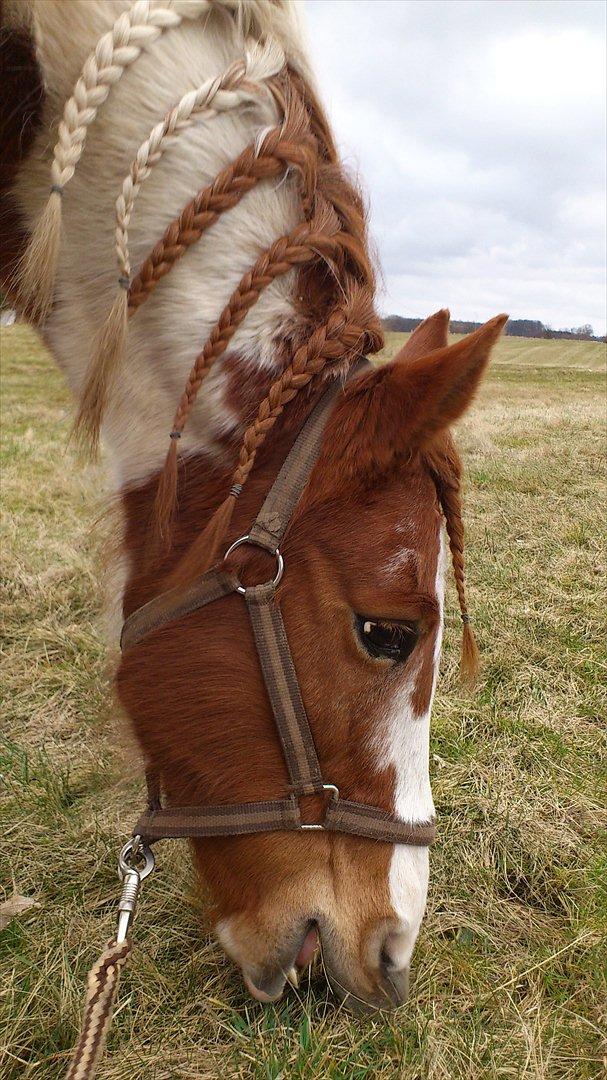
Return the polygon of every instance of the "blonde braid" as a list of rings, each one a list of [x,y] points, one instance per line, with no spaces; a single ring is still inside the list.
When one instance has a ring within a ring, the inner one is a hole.
[[[275,76],[284,63],[284,54],[273,44],[262,49],[249,42],[246,58],[237,60],[221,75],[208,79],[197,89],[186,93],[175,107],[153,129],[139,148],[128,175],[124,179],[121,192],[116,202],[116,251],[121,276],[130,280],[131,271],[128,244],[128,229],[134,206],[142,184],[150,175],[154,166],[160,161],[173,136],[186,130],[192,123],[196,115],[205,114],[209,118],[259,98],[263,89],[261,82]]]
[[[150,0],[136,0],[131,8],[118,17],[109,31],[102,36],[85,62],[71,95],[65,104],[51,167],[51,192],[45,208],[36,226],[19,270],[19,289],[23,304],[34,318],[43,318],[51,308],[59,252],[62,211],[62,198],[65,187],[73,176],[83,151],[89,127],[114,86],[121,78],[126,68],[136,60],[143,51],[167,29],[179,25],[183,18],[197,18],[212,7],[212,0],[191,0],[187,5],[181,4],[176,8],[151,6]]]
[[[98,448],[101,424],[116,374],[123,360],[127,336],[131,271],[128,231],[135,203],[143,182],[148,179],[154,166],[159,162],[174,136],[191,125],[196,114],[205,113],[207,118],[258,98],[263,87],[250,76],[272,78],[285,62],[282,51],[273,45],[260,50],[252,42],[246,58],[236,61],[223,74],[207,80],[197,90],[188,92],[153,130],[139,148],[116,202],[116,251],[119,270],[117,294],[109,314],[97,336],[90,362],[74,428],[76,436],[88,444],[94,457]]]

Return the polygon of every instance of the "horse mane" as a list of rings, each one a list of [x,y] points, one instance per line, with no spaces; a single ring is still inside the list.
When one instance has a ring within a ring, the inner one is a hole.
[[[136,60],[145,37],[158,36],[185,19],[194,20],[214,10],[237,27],[244,46],[245,35],[252,35],[258,50],[185,97],[154,128],[139,149],[117,200],[119,287],[116,302],[99,333],[79,409],[77,430],[95,445],[116,372],[123,359],[128,322],[156,286],[221,213],[227,213],[259,181],[288,172],[297,176],[301,221],[289,235],[278,237],[239,282],[193,363],[174,415],[165,462],[159,475],[150,531],[152,561],[169,550],[177,501],[180,440],[203,382],[266,287],[278,277],[297,269],[297,318],[286,331],[277,360],[279,371],[244,432],[227,493],[205,529],[179,563],[180,576],[200,573],[214,563],[225,541],[235,507],[261,449],[281,415],[303,390],[313,397],[325,379],[345,370],[357,357],[378,352],[384,344],[381,323],[375,308],[375,273],[369,253],[365,207],[361,194],[340,163],[331,129],[309,73],[289,0],[178,0],[165,9],[136,0],[98,41],[65,107],[51,169],[51,193],[21,267],[20,285],[24,306],[41,315],[51,304],[60,235],[62,195],[78,164],[90,124],[125,67]],[[187,127],[193,111],[238,108],[247,95],[277,103],[282,121],[272,129],[262,127],[254,143],[189,201],[145,259],[135,277],[131,277],[127,229],[138,189],[163,151],[165,138]],[[460,489],[461,471],[445,459],[435,473],[439,500],[445,516],[464,628],[465,667],[475,667],[465,594]],[[111,69],[112,82],[103,81]]]

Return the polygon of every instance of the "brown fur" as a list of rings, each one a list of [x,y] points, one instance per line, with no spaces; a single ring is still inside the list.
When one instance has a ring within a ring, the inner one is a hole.
[[[44,89],[31,34],[26,30],[1,25],[0,30],[0,60],[2,88],[0,99],[0,146],[2,150],[0,165],[0,220],[3,240],[0,246],[0,282],[15,304],[18,300],[14,279],[15,270],[28,242],[28,235],[16,203],[10,192],[20,165],[27,155],[41,123],[44,100]],[[2,5],[0,5],[0,24],[2,20]]]
[[[392,364],[359,378],[339,400],[329,420],[321,455],[283,545],[286,571],[280,594],[290,644],[324,775],[347,796],[394,811],[392,770],[377,771],[372,738],[381,732],[382,717],[403,674],[367,658],[356,641],[352,612],[418,621],[424,630],[416,654],[415,712],[421,715],[428,708],[434,675],[433,653],[439,611],[434,586],[441,514],[440,490],[459,487],[459,462],[444,428],[468,403],[496,335],[496,322],[462,343],[419,357],[419,339]],[[170,802],[229,802],[279,797],[288,781],[242,600],[234,595],[154,634],[124,657],[118,675],[118,691],[147,758],[161,773]],[[218,917],[237,916],[237,924],[248,927],[246,948],[260,959],[297,912],[307,920],[315,914],[301,909],[314,893],[314,880],[337,882],[345,894],[349,885],[360,907],[353,922],[343,914],[334,928],[342,973],[373,1000],[379,992],[378,973],[363,955],[370,922],[389,917],[389,898],[384,886],[390,850],[347,837],[311,839],[287,834],[195,843],[196,857],[212,890]],[[125,496],[127,546],[136,567],[125,596],[125,615],[167,586],[192,576],[195,567],[185,554],[192,539],[208,520],[229,480],[202,456],[190,458],[181,478],[174,550],[161,566],[141,572],[146,533],[142,526],[154,497],[154,482]],[[247,530],[311,403],[300,400],[295,410],[278,419],[272,440],[263,445],[228,532],[226,543]],[[233,562],[245,584],[266,580],[273,571],[272,561],[262,553],[238,549]],[[381,570],[405,545],[416,553],[396,576]],[[300,898],[294,899],[293,880],[313,862],[315,875],[299,882]],[[424,422],[407,404],[424,401]],[[364,858],[365,888],[358,880],[357,859]],[[309,820],[319,809],[313,801],[302,809]],[[435,395],[426,387],[431,372]],[[411,521],[405,535],[396,529]],[[427,327],[431,339],[440,330]]]

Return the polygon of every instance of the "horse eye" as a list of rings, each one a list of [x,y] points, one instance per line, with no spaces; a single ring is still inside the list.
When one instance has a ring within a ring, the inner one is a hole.
[[[398,662],[403,662],[409,657],[416,645],[419,637],[419,630],[416,624],[390,623],[372,620],[357,614],[356,619],[357,632],[361,642],[368,653],[375,658],[389,659]]]

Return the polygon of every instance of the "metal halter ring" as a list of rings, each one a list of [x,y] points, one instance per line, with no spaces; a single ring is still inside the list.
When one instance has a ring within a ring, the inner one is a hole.
[[[151,874],[155,866],[155,858],[152,849],[141,842],[141,837],[135,835],[125,844],[120,853],[118,861],[118,876],[122,881],[126,874],[135,870],[138,874],[141,882]],[[135,864],[139,860],[143,860],[143,866],[140,870]]]
[[[269,553],[267,548],[264,545],[247,534],[239,538],[229,547],[224,556],[224,561],[240,546],[247,543],[257,547]],[[284,559],[278,547],[272,553],[277,561],[277,568],[275,576],[271,583],[275,587],[278,585],[282,578],[284,571]],[[240,595],[245,595],[247,590],[238,582],[236,590]]]

